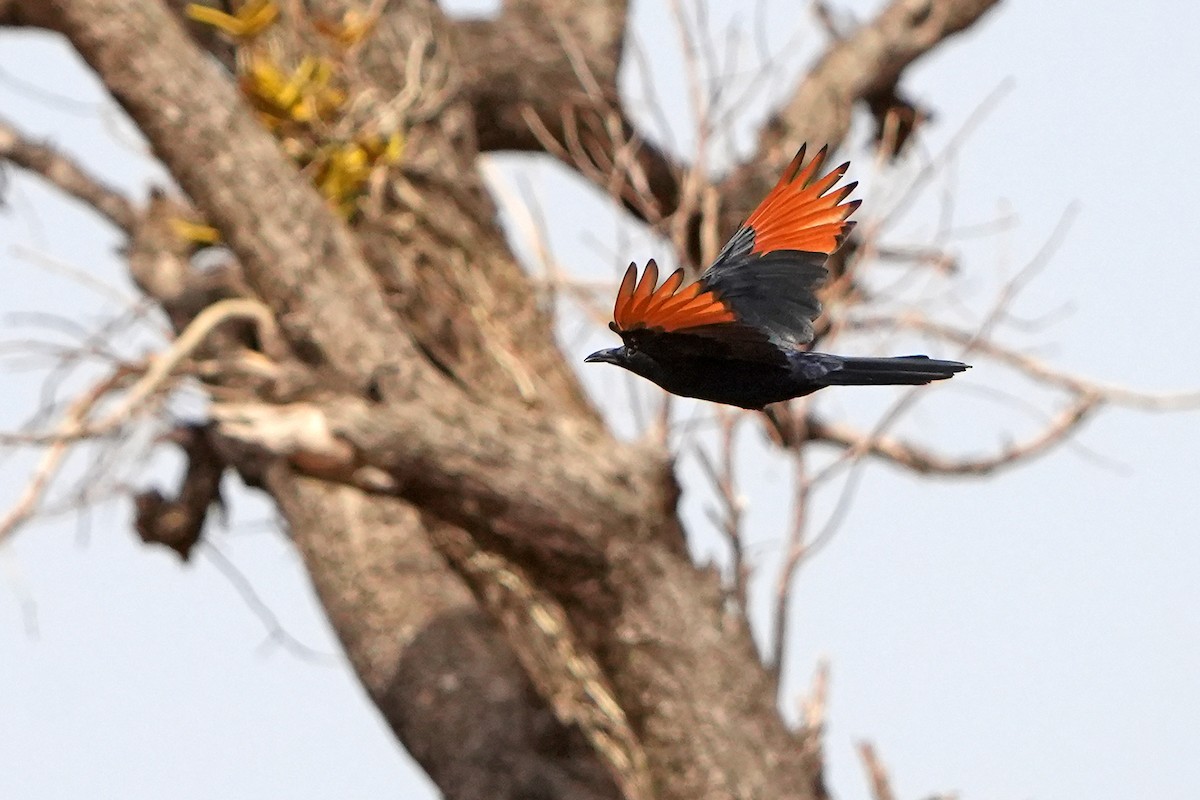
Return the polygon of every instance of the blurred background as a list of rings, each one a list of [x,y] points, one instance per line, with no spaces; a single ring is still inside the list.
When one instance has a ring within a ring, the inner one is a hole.
[[[1075,439],[1041,458],[988,477],[932,480],[879,464],[865,466],[837,533],[798,573],[782,706],[792,717],[820,659],[830,664],[826,746],[833,794],[847,800],[870,796],[855,745],[873,741],[901,798],[952,792],[968,799],[1186,797],[1199,785],[1200,645],[1200,411],[1154,413],[1113,407],[1095,416]],[[896,244],[927,244],[950,207],[958,234],[940,243],[958,259],[958,277],[907,289],[943,310],[984,309],[1060,230],[1061,241],[1021,290],[1004,342],[1069,373],[1150,392],[1200,388],[1198,226],[1186,220],[1200,209],[1200,104],[1195,95],[1200,7],[1159,1],[1142,4],[1006,4],[908,70],[901,88],[936,114],[901,165],[879,168],[868,148],[870,120],[860,119],[841,154],[854,160],[864,220],[904,207],[888,238]],[[227,525],[189,566],[136,540],[127,501],[100,503],[82,516],[68,506],[0,546],[0,797],[97,797],[436,797],[436,792],[397,745],[338,652],[299,562],[262,501],[235,489]],[[89,329],[112,316],[116,293],[136,305],[111,232],[86,211],[21,173],[5,170],[0,225],[0,341],[5,343],[0,430],[16,430],[37,406],[45,374],[17,343],[73,336],[61,317]],[[66,150],[136,198],[168,180],[74,54],[56,36],[0,30],[0,114]],[[548,259],[606,297],[629,260],[663,259],[662,244],[619,217],[594,190],[546,159],[500,155],[484,164],[519,250],[536,270]],[[749,153],[753,132],[826,42],[806,3],[708,4],[699,18],[717,38],[732,36],[743,62],[724,61],[735,81],[764,49],[780,60],[710,154],[717,171]],[[953,454],[978,454],[1034,434],[1045,422],[1022,403],[1052,410],[1054,397],[1001,369],[979,368],[916,402],[898,430]],[[686,159],[693,153],[693,112],[667,3],[635,2],[632,29],[646,68],[630,67],[625,84],[652,135]],[[765,622],[791,512],[791,467],[745,422],[736,443],[749,558],[764,578],[753,585],[754,618]],[[714,495],[696,460],[683,453],[684,508],[698,559],[722,561],[728,555],[709,517]],[[602,366],[582,371],[616,428],[630,436],[651,392]],[[612,338],[570,305],[561,312],[563,348],[577,361]],[[869,425],[894,396],[829,393],[823,410]],[[19,450],[0,460],[0,508],[19,499],[38,454]],[[123,346],[135,354],[154,346],[152,317],[132,325]],[[177,467],[162,463],[111,466],[141,485]],[[832,8],[841,23],[868,18],[879,3],[844,1]],[[675,416],[704,430],[714,411],[681,402]],[[907,352],[916,343],[863,338],[863,351]],[[921,169],[943,165],[919,198],[905,195]],[[546,252],[529,236],[531,207],[545,221]],[[451,2],[455,13],[486,13],[495,3]],[[839,495],[833,490],[815,506],[821,516],[832,513]]]

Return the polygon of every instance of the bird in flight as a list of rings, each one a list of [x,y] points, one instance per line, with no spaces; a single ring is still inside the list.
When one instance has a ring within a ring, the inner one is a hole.
[[[802,146],[774,188],[725,245],[714,263],[694,282],[684,287],[684,270],[677,270],[658,286],[658,267],[652,259],[639,279],[635,263],[630,265],[619,288],[610,328],[622,338],[623,346],[591,353],[585,361],[613,363],[648,379],[671,393],[754,410],[835,385],[919,385],[946,379],[970,366],[920,355],[886,358],[857,358],[813,352],[802,349],[814,339],[813,321],[821,311],[815,290],[827,276],[826,260],[837,250],[855,223],[848,220],[861,201],[844,202],[857,183],[831,191],[850,166],[847,162],[820,177],[827,147],[806,163]]]

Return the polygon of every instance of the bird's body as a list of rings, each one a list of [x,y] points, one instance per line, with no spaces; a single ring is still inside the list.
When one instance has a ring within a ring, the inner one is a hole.
[[[945,379],[968,368],[966,364],[914,356],[891,358],[856,358],[810,352],[804,348],[814,337],[812,321],[821,310],[814,291],[826,276],[825,260],[837,249],[854,223],[847,220],[860,201],[841,203],[856,184],[828,193],[849,167],[847,163],[818,179],[825,149],[806,164],[803,147],[776,186],[728,242],[715,261],[693,284],[683,287],[683,270],[677,270],[659,286],[657,265],[651,260],[639,281],[635,264],[630,264],[618,294],[610,327],[622,337],[623,346],[591,354],[586,361],[613,363],[650,380],[671,393],[751,409],[805,395],[830,385],[918,385]]]
[[[803,396],[832,385],[919,385],[946,378],[965,368],[963,364],[915,356],[892,358],[853,358],[796,350],[787,351],[781,364],[704,355],[654,354],[654,347],[636,351],[620,365],[652,381],[670,393],[748,409],[760,409],[769,404]],[[608,361],[599,354],[594,354],[589,361]]]

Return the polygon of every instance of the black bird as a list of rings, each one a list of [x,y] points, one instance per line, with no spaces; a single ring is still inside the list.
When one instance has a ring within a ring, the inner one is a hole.
[[[827,276],[825,261],[837,250],[855,223],[847,220],[862,201],[843,202],[857,182],[829,192],[850,167],[847,162],[818,179],[828,148],[806,163],[802,146],[777,184],[722,249],[715,262],[694,282],[683,288],[684,270],[677,270],[658,287],[658,266],[651,259],[639,281],[635,264],[630,265],[619,289],[610,328],[622,337],[623,346],[590,354],[585,361],[613,363],[648,379],[671,393],[751,409],[802,396],[832,385],[920,385],[949,378],[970,366],[920,355],[889,358],[855,358],[802,350],[815,336],[812,322],[821,311],[814,291]]]

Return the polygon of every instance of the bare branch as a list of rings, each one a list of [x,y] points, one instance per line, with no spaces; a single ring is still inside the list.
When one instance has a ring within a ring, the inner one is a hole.
[[[998,0],[893,0],[872,21],[833,41],[779,113],[773,126],[764,131],[756,160],[774,164],[787,157],[802,142],[835,144],[843,139],[849,127],[850,111],[854,102],[896,85],[902,73],[908,66],[949,37],[970,27],[997,4]],[[785,152],[768,158],[781,142]]]
[[[588,575],[603,550],[607,527],[626,529],[631,540],[655,534],[646,528],[646,487],[654,485],[661,466],[641,451],[614,449],[604,464],[585,454],[584,445],[566,420],[550,420],[533,424],[500,408],[458,408],[443,400],[441,412],[436,407],[371,405],[353,397],[328,397],[320,403],[294,403],[283,407],[253,402],[217,403],[211,412],[223,436],[258,445],[275,455],[290,458],[302,469],[313,453],[324,477],[356,484],[367,490],[396,493],[445,519],[489,540],[503,530],[507,548],[515,547],[551,562],[572,555],[580,577]]]
[[[1056,446],[1065,442],[1104,401],[1097,395],[1085,395],[1065,409],[1036,434],[1025,441],[1006,445],[997,452],[984,457],[968,458],[952,458],[887,435],[871,436],[844,424],[825,422],[811,415],[807,419],[807,432],[809,441],[832,444],[883,459],[920,474],[952,476],[982,476],[1019,465],[1042,455]]]
[[[464,90],[472,108],[480,150],[545,151],[607,190],[619,176],[622,184],[614,194],[633,215],[653,222],[677,208],[680,170],[670,155],[641,136],[619,98],[617,79],[625,47],[627,3],[622,0],[591,0],[567,4],[545,0],[524,0],[505,4],[500,16],[493,20],[465,20],[454,25],[458,53],[464,66]],[[637,143],[618,158],[612,157],[630,142]],[[623,169],[616,171],[604,162],[619,161]]]
[[[830,666],[827,658],[821,656],[816,664],[808,692],[800,698],[800,728],[798,732],[802,757],[808,762],[818,784],[823,784],[825,770],[824,743],[829,692],[830,674]]]
[[[313,648],[298,639],[284,627],[281,621],[259,594],[250,580],[224,552],[211,541],[202,543],[201,552],[228,581],[252,613],[260,620],[267,631],[268,637],[266,643],[280,645],[286,650],[299,658],[313,663],[332,664],[338,661],[338,655]]]
[[[802,450],[796,448],[793,455],[793,512],[784,550],[783,562],[777,574],[773,598],[771,655],[767,662],[767,667],[776,680],[777,686],[781,681],[787,650],[789,625],[792,607],[794,579],[797,571],[809,552],[810,546],[807,535],[809,528],[809,505],[813,484]]]
[[[830,668],[828,659],[822,657],[817,664],[808,693],[803,697],[801,707],[803,727],[807,730],[814,731],[822,731],[826,723],[826,714],[828,703]]]
[[[97,277],[82,267],[76,266],[56,258],[47,253],[41,252],[20,244],[16,244],[11,247],[12,254],[49,273],[60,275],[70,280],[119,306],[140,314],[149,310],[149,304],[144,300],[140,301],[126,289]]]
[[[95,422],[87,421],[93,412],[110,394],[123,386],[138,370],[121,364],[107,377],[77,398],[69,407],[57,427],[50,431],[0,435],[0,445],[44,445],[48,448],[20,498],[0,521],[0,543],[36,513],[40,503],[73,445],[83,439],[107,436],[145,409],[153,396],[163,389],[179,366],[198,348],[212,331],[229,320],[250,318],[257,321],[270,341],[275,322],[261,303],[248,300],[227,300],[206,309],[163,354],[152,359],[116,406]]]
[[[871,786],[873,800],[895,800],[895,795],[892,790],[889,777],[873,746],[870,742],[859,742],[858,749]]]
[[[56,445],[107,436],[147,407],[151,399],[165,388],[181,365],[188,360],[213,332],[222,325],[235,320],[248,320],[256,322],[265,342],[279,342],[274,319],[264,304],[254,300],[238,298],[220,301],[206,308],[163,353],[153,357],[140,369],[141,375],[123,396],[118,404],[93,423],[86,419],[103,398],[117,386],[110,377],[96,386],[108,387],[77,413],[69,413],[63,423],[53,431],[12,434],[0,434],[0,445]],[[121,366],[117,372],[123,379],[140,370],[129,366]]]
[[[124,370],[118,370],[77,398],[67,410],[61,429],[65,435],[52,442],[36,468],[18,500],[0,520],[0,544],[37,513],[40,504],[68,454],[76,431],[83,426],[87,416],[100,399],[119,385],[128,376]]]
[[[64,192],[89,205],[127,234],[131,234],[138,214],[132,203],[122,194],[91,174],[69,157],[48,145],[32,141],[4,119],[0,118],[0,162],[6,161],[40,176]]]
[[[721,501],[721,513],[711,513],[710,518],[724,537],[730,549],[733,596],[743,614],[749,614],[748,594],[751,568],[746,558],[742,522],[745,500],[738,488],[735,458],[737,425],[742,418],[741,414],[730,413],[722,410],[719,414],[721,437],[718,447],[721,458],[719,466],[701,447],[696,449],[697,458]]]
[[[123,398],[121,403],[87,431],[82,431],[80,435],[93,436],[102,435],[127,419],[156,393],[160,391],[180,365],[191,356],[219,326],[235,320],[249,320],[257,324],[267,352],[279,353],[280,342],[275,320],[266,306],[260,302],[248,299],[227,299],[211,305],[198,315],[162,355],[154,357],[145,373]]]
[[[787,161],[801,144],[837,146],[848,133],[854,103],[895,89],[905,68],[948,38],[974,25],[999,0],[893,0],[873,20],[834,40],[770,123],[760,132],[756,154],[722,181],[721,192],[727,203],[726,229],[730,231],[769,190],[781,165]]]

